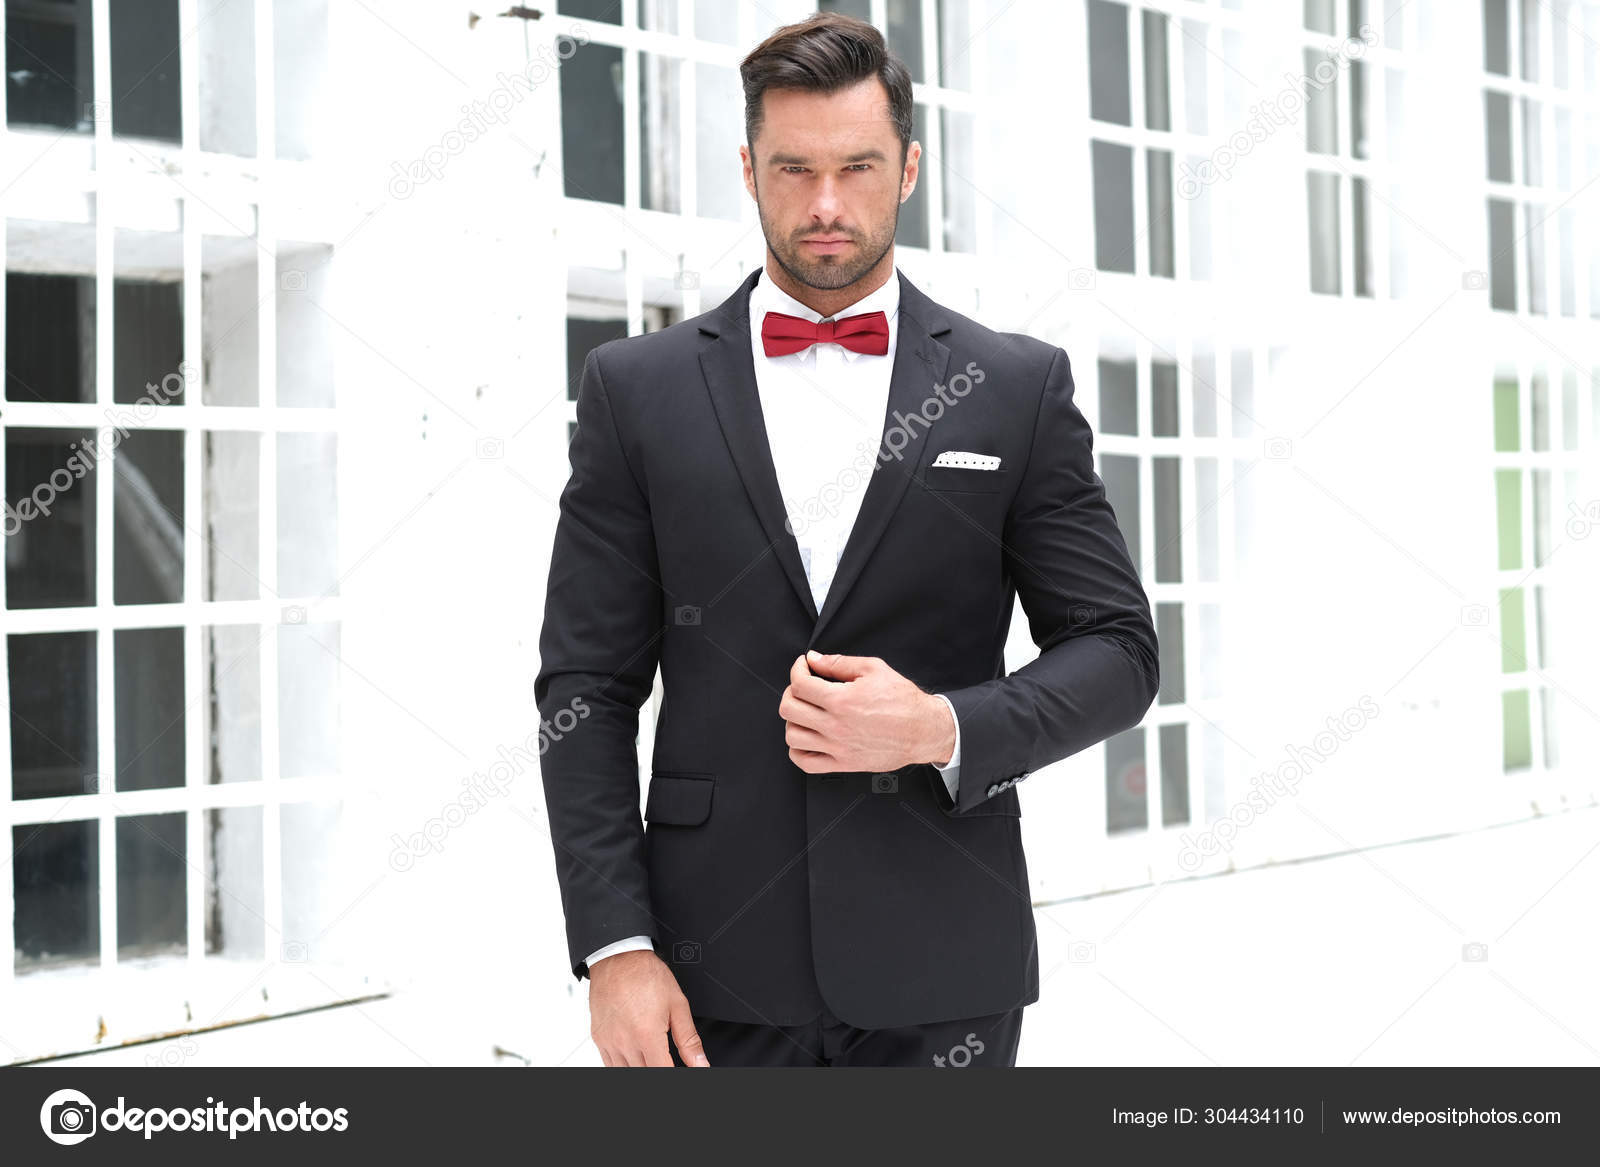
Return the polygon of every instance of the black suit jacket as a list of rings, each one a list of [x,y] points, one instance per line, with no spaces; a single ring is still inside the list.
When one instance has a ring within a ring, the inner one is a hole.
[[[1092,432],[1074,403],[1070,362],[1061,348],[1022,335],[997,333],[932,301],[897,272],[902,294],[884,445],[821,612],[816,612],[777,480],[757,393],[747,315],[755,272],[720,307],[656,333],[605,343],[587,355],[548,584],[535,699],[547,730],[542,772],[574,974],[583,977],[587,953],[630,934],[650,934],[698,1015],[777,1026],[809,1022],[826,1006],[844,1022],[867,1029],[994,1014],[1038,999],[1038,960],[1015,781],[1140,722],[1158,690],[1157,644],[1147,599],[1091,459]],[[892,773],[806,774],[789,760],[778,704],[794,659],[806,650],[879,657],[928,691],[947,694],[960,721],[959,797],[953,804],[935,767],[917,763]],[[665,683],[642,825],[639,813],[637,727],[658,663]],[[1041,655],[1007,676],[1002,654],[1017,594]],[[944,450],[1000,455],[999,471],[930,466]]]

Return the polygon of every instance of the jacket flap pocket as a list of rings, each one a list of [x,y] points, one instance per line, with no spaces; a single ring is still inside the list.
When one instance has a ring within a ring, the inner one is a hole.
[[[649,785],[644,816],[647,821],[665,824],[691,826],[704,822],[709,816],[715,779],[710,773],[665,772],[654,771]]]

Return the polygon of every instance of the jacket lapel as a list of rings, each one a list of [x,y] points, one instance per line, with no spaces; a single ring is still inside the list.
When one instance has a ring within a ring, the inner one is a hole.
[[[947,406],[935,394],[936,386],[943,384],[951,353],[936,337],[950,330],[941,309],[896,271],[901,282],[896,347],[884,427],[878,458],[807,648],[817,647],[822,633],[838,611],[884,533],[922,459],[927,437]]]
[[[812,648],[858,578],[900,502],[919,464],[929,434],[946,405],[937,398],[934,387],[943,383],[951,353],[936,337],[950,331],[941,309],[896,271],[901,282],[896,350],[879,455],[821,611],[817,612],[780,490],[755,377],[748,314],[749,295],[762,272],[758,269],[699,326],[708,339],[700,351],[700,364],[718,421],[749,499],[785,575],[814,627],[808,646]]]
[[[755,376],[748,320],[748,298],[761,273],[759,268],[699,327],[711,337],[700,349],[700,364],[721,429],[744,487],[777,559],[811,622],[816,622],[817,612],[795,538],[788,527],[788,517],[775,470]]]

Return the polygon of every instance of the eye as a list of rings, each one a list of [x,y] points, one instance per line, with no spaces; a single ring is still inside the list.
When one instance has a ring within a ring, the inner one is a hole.
[[[784,166],[781,170],[785,173],[804,173],[807,168],[796,165],[791,165],[789,166]]]
[[[864,171],[870,169],[870,164],[864,163],[860,163],[856,164],[851,164],[847,169],[851,170]]]

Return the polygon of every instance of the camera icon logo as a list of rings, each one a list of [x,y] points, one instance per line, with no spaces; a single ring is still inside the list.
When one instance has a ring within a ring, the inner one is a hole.
[[[1489,958],[1487,944],[1480,942],[1469,942],[1462,945],[1462,962],[1478,963],[1487,962]]]
[[[671,953],[673,963],[686,964],[696,964],[700,962],[702,947],[699,942],[690,940],[681,940],[673,943]]]
[[[41,1108],[40,1119],[42,1130],[51,1141],[61,1145],[76,1145],[94,1135],[97,1129],[97,1111],[93,1102],[81,1092],[69,1088],[53,1092],[46,1098]]]
[[[280,286],[284,292],[302,292],[306,290],[307,284],[307,276],[303,270],[295,269],[286,269],[281,273]]]
[[[675,623],[680,626],[701,626],[701,610],[699,606],[683,605],[675,607],[674,614]]]
[[[872,792],[876,794],[892,794],[898,792],[898,781],[897,774],[893,772],[876,773],[872,776],[871,785]]]

